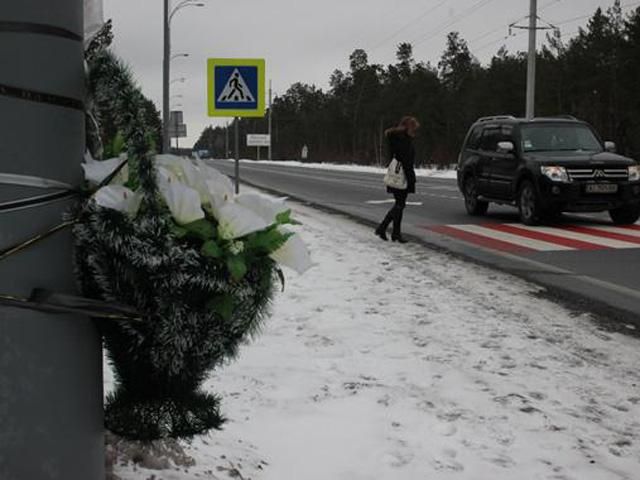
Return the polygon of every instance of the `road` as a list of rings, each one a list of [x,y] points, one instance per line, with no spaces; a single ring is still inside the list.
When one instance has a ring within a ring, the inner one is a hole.
[[[516,208],[491,205],[486,217],[472,217],[467,215],[455,180],[418,177],[417,193],[410,196],[403,223],[403,231],[413,239],[481,263],[510,272],[547,287],[553,292],[579,299],[583,306],[640,326],[640,226],[622,229],[613,228],[606,214],[579,215],[565,215],[553,227],[531,228],[519,224]],[[241,162],[241,178],[249,184],[333,211],[343,213],[371,225],[379,221],[390,207],[390,196],[384,191],[381,174],[303,168],[252,162]],[[218,160],[211,163],[229,176],[233,174],[233,163]]]

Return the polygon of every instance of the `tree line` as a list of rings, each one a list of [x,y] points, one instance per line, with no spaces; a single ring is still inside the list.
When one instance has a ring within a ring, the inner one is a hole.
[[[460,145],[470,125],[480,116],[503,114],[524,116],[527,61],[525,52],[512,53],[502,46],[487,65],[482,65],[472,54],[466,41],[455,31],[447,36],[446,47],[437,65],[414,59],[412,44],[402,42],[397,48],[396,63],[386,66],[370,63],[366,51],[358,48],[349,56],[349,71],[334,70],[327,91],[305,83],[295,83],[282,95],[276,97],[272,106],[274,159],[299,159],[302,146],[308,145],[310,161],[371,164],[383,164],[385,160],[383,131],[404,115],[416,115],[422,125],[416,144],[418,163],[444,165],[455,163]],[[619,0],[606,10],[597,9],[585,27],[567,41],[558,31],[547,35],[547,40],[537,56],[536,116],[572,115],[592,124],[604,138],[617,142],[619,152],[640,159],[640,7],[625,16]],[[210,127],[204,129],[194,149],[207,149],[215,156],[225,155],[225,127]],[[267,133],[267,119],[242,119],[239,126],[243,140],[246,133]],[[241,156],[255,159],[255,150],[242,145]],[[230,130],[231,147],[234,133]]]

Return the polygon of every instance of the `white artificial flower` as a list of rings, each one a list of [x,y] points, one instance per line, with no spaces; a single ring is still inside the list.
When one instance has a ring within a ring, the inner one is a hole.
[[[102,207],[116,210],[134,216],[138,213],[142,198],[140,194],[120,185],[109,185],[101,188],[94,194],[94,199],[97,205]]]
[[[267,228],[270,224],[257,214],[243,206],[232,202],[226,202],[217,210],[218,216],[218,232],[221,237],[226,240],[233,240]]]
[[[229,177],[223,174],[216,169],[207,165],[207,164],[198,158],[196,160],[199,171],[206,185],[209,192],[218,196],[230,199],[234,194],[234,185]]]
[[[310,268],[312,264],[309,252],[305,244],[299,234],[293,234],[281,248],[270,254],[270,257],[277,262],[282,265],[292,269],[301,275]],[[287,231],[283,229],[279,230],[285,234]]]
[[[208,180],[205,182],[206,188],[206,200],[204,203],[208,205],[209,209],[215,218],[218,219],[220,214],[219,210],[226,204],[233,201],[234,196],[233,191],[228,191],[225,185],[216,182],[212,180]]]
[[[119,165],[126,161],[126,155],[105,160],[94,160],[88,151],[85,155],[85,163],[81,164],[84,171],[86,180],[93,185],[99,185],[110,175],[116,170]],[[126,164],[120,171],[117,176],[113,179],[112,183],[119,184],[125,183],[128,179],[128,167]]]
[[[235,201],[239,204],[251,210],[260,216],[270,224],[276,223],[276,216],[281,213],[286,212],[288,209],[284,202],[284,198],[275,199],[266,195],[250,192],[252,193],[244,193],[235,197]]]
[[[159,190],[168,207],[177,223],[184,225],[195,221],[204,218],[204,212],[201,207],[200,196],[196,190],[187,186],[181,182],[170,172],[163,168],[158,168],[158,184]]]
[[[180,181],[189,187],[195,188],[195,184],[200,174],[189,158],[178,157],[177,155],[165,154],[161,155],[156,155],[154,159],[156,166],[168,170],[181,180]]]

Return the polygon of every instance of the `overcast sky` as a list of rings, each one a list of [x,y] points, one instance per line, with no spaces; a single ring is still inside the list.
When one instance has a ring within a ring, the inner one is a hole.
[[[511,51],[525,50],[527,38],[523,31],[515,31],[518,35],[508,38],[508,25],[517,20],[524,26],[529,8],[529,0],[200,0],[207,6],[186,8],[177,13],[172,22],[172,54],[188,53],[190,57],[173,59],[171,78],[187,77],[186,83],[173,83],[171,94],[184,96],[171,99],[176,109],[183,110],[189,136],[181,145],[192,146],[206,125],[224,123],[224,119],[208,118],[206,112],[206,59],[212,57],[266,58],[267,78],[273,79],[274,93],[283,93],[293,82],[305,82],[326,89],[330,75],[337,68],[348,70],[348,56],[356,48],[366,49],[371,63],[389,64],[394,62],[397,43],[406,41],[413,43],[415,59],[436,65],[445,45],[446,33],[456,30],[467,40],[474,55],[485,64],[503,43]],[[105,19],[114,19],[115,51],[130,64],[144,92],[161,109],[162,74],[162,0],[104,0]],[[540,17],[545,21],[559,26],[564,35],[571,36],[588,20],[575,18],[592,14],[597,7],[609,8],[614,0],[538,0]],[[640,1],[622,0],[626,12],[639,5]]]

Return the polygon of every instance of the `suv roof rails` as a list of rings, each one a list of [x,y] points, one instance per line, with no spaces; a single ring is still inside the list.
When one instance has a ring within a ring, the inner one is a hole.
[[[484,122],[502,120],[516,120],[515,116],[509,115],[499,115],[497,116],[490,116],[482,117],[477,120],[478,124],[480,122]]]
[[[577,118],[572,115],[564,114],[560,114],[562,115],[555,115],[540,117],[535,117],[534,120],[543,119],[561,119],[574,120],[578,120]]]

